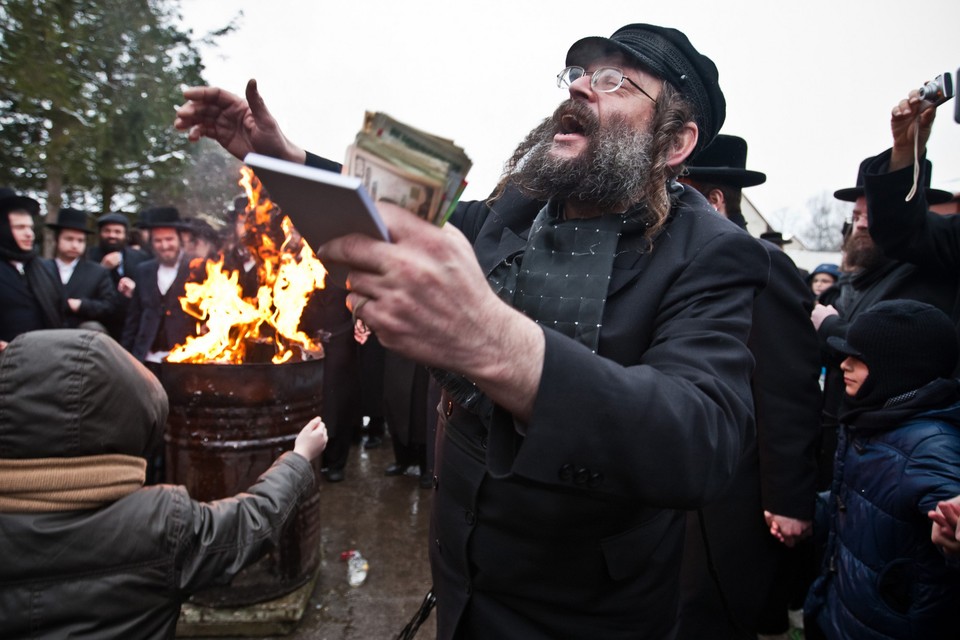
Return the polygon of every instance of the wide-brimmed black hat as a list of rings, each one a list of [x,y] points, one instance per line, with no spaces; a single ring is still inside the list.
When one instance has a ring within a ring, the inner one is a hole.
[[[741,188],[759,185],[766,181],[766,174],[759,172],[745,169],[747,153],[747,144],[744,139],[733,135],[718,134],[712,143],[701,151],[687,166],[689,177],[700,182],[712,182]]]
[[[760,238],[767,241],[780,246],[793,242],[792,237],[784,237],[782,233],[777,231],[770,231],[768,232],[761,233]]]
[[[695,49],[685,34],[675,29],[646,24],[631,24],[620,28],[608,38],[596,36],[584,38],[571,45],[566,57],[566,64],[585,66],[595,59],[620,53],[634,60],[660,78],[670,82],[693,106],[699,133],[697,144],[690,158],[696,155],[712,141],[725,120],[725,99],[718,82],[718,72],[714,63]]]
[[[130,224],[127,216],[121,213],[115,212],[111,212],[102,215],[96,219],[98,228],[100,228],[107,224],[118,224],[122,225],[126,228],[129,228]]]
[[[88,234],[94,233],[88,227],[88,215],[86,212],[72,208],[63,208],[59,210],[56,222],[48,222],[46,226],[52,229],[61,230],[67,229],[81,231]]]
[[[23,210],[35,216],[39,216],[40,206],[37,200],[25,196],[19,195],[14,191],[6,187],[0,187],[0,215],[4,215],[12,211]]]
[[[142,212],[140,220],[135,226],[142,229],[172,228],[180,230],[189,230],[187,223],[181,219],[177,208],[168,206],[148,208]]]
[[[201,218],[192,218],[188,220],[188,224],[185,229],[197,237],[218,245],[223,241],[218,231],[207,221]]]
[[[927,203],[932,205],[944,203],[953,199],[953,193],[943,190],[930,188],[932,168],[932,164],[928,159],[924,159],[924,164],[922,172],[924,185],[924,191]],[[841,189],[834,192],[834,197],[840,200],[848,202],[855,202],[860,197],[864,195],[864,172],[867,167],[875,158],[870,156],[861,162],[858,172],[855,187]]]

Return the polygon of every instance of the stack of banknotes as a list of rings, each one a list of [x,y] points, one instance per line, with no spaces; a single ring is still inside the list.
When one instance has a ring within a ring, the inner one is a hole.
[[[348,146],[344,174],[359,178],[374,201],[388,201],[407,209],[433,224],[442,225],[452,212],[466,184],[465,178],[472,164],[463,150],[451,141],[428,133],[400,122],[381,112],[366,112],[362,130],[357,135],[354,143]]]

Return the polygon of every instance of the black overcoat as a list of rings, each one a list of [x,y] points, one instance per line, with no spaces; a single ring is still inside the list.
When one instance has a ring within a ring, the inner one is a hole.
[[[665,228],[653,240],[652,251],[636,239],[621,239],[611,278],[597,353],[570,338],[545,327],[546,349],[541,382],[529,424],[520,425],[500,409],[485,420],[443,395],[437,442],[437,486],[432,517],[431,562],[438,601],[438,638],[671,638],[676,622],[685,509],[697,508],[722,492],[735,471],[741,453],[755,437],[750,382],[753,360],[747,347],[754,296],[765,282],[769,259],[755,240],[715,214],[698,192],[674,185],[677,203]],[[462,204],[452,220],[472,237],[479,262],[485,273],[525,246],[528,230],[539,207],[510,193],[489,209],[481,203]]]

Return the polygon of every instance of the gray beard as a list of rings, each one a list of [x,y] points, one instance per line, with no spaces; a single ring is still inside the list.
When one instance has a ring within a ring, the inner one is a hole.
[[[511,173],[511,179],[520,189],[536,199],[549,199],[574,200],[597,205],[601,209],[620,211],[643,202],[650,173],[652,136],[649,132],[638,131],[621,119],[615,119],[601,127],[594,114],[587,108],[574,102],[564,102],[554,115],[531,132],[525,142],[534,144]],[[559,123],[562,114],[575,113],[584,125],[585,134],[589,136],[589,146],[576,158],[559,158],[550,154],[554,135],[560,130]]]

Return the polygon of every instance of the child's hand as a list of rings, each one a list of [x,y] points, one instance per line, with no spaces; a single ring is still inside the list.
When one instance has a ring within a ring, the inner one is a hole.
[[[931,535],[931,539],[934,544],[941,547],[946,554],[956,556],[960,555],[960,527],[957,522],[960,518],[960,495],[948,501],[941,501],[935,510],[928,512],[929,518],[933,521]]]
[[[325,425],[320,417],[315,417],[306,424],[298,435],[295,442],[294,452],[311,461],[321,454],[327,445],[328,437],[327,431]]]

